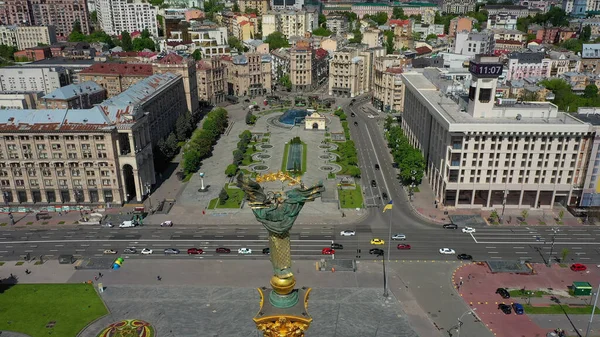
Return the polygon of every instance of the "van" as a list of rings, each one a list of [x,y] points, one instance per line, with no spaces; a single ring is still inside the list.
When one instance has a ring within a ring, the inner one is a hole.
[[[127,228],[134,227],[136,226],[135,222],[131,221],[123,221],[119,226],[119,228]]]
[[[36,220],[45,219],[51,219],[51,217],[49,213],[47,212],[40,212],[35,215],[36,216]]]

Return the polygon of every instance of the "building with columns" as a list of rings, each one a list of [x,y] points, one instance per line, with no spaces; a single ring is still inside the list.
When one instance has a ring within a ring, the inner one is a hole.
[[[4,110],[0,110],[0,184],[6,204],[45,205],[118,204],[128,201],[141,201],[155,181],[153,150],[159,139],[166,137],[174,129],[176,118],[187,110],[183,81],[181,76],[170,73],[152,75],[132,86],[124,92],[89,109]]]
[[[555,104],[544,102],[501,103],[494,99],[498,78],[502,73],[502,64],[497,57],[478,55],[469,67],[472,79],[467,96],[445,94],[438,89],[445,85],[434,69],[416,70],[403,73],[402,77],[405,87],[405,104],[402,127],[411,143],[423,153],[426,163],[426,175],[433,189],[437,202],[446,207],[495,209],[508,208],[538,208],[551,209],[555,203],[573,204],[579,191],[575,188],[584,183],[587,164],[585,154],[589,151],[591,126],[568,114],[560,112]]]

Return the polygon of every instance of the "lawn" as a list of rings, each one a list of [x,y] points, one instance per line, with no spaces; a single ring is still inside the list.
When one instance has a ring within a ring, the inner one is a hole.
[[[225,188],[227,192],[229,197],[224,204],[221,204],[219,198],[212,199],[209,203],[208,209],[222,208],[235,209],[240,207],[242,201],[244,196],[244,192],[240,189],[236,188],[229,188],[228,185]]]
[[[512,299],[513,298],[534,297],[541,297],[545,295],[552,295],[549,293],[544,291],[538,290],[526,290],[527,293],[532,293],[530,294],[523,294],[521,289],[517,289],[513,290],[509,290],[509,293]]]
[[[2,299],[0,303],[0,330],[5,330],[23,333],[33,337],[49,336],[74,337],[90,322],[108,313],[92,284],[18,284],[11,287],[2,287],[0,292]],[[51,322],[55,322],[53,327],[45,327]]]
[[[286,171],[287,161],[289,149],[289,144],[285,144],[284,149],[283,158],[281,167],[281,171],[284,172]]]
[[[592,311],[592,306],[570,307],[566,305],[561,306],[556,304],[553,305],[540,307],[541,306],[536,306],[524,305],[524,310],[526,314],[564,314],[563,309],[568,314],[585,314],[589,315]],[[600,315],[600,311],[597,306],[596,309],[595,314]]]
[[[363,208],[363,198],[360,186],[356,185],[356,189],[344,189],[338,190],[339,197],[341,208]]]
[[[302,167],[301,168],[302,172],[301,175],[305,173],[307,169],[307,144],[306,144],[302,142],[303,149],[302,156],[302,164],[301,162]],[[287,162],[288,158],[289,146],[291,144],[287,143],[289,144],[285,144],[283,157],[281,169],[282,172],[286,172]]]

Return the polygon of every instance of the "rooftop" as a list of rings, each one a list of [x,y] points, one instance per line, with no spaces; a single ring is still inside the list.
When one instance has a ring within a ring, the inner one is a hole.
[[[113,124],[103,112],[95,107],[91,109],[74,110],[64,109],[38,110],[0,110],[0,131],[78,131],[95,130],[109,127]]]
[[[88,81],[80,84],[71,84],[57,89],[49,93],[42,98],[46,99],[69,100],[79,96],[83,94],[89,94],[106,90],[95,82],[91,81]]]
[[[450,131],[489,131],[493,124],[498,130],[531,132],[532,125],[569,125],[570,127],[581,126],[581,131],[587,131],[587,125],[567,114],[559,112],[554,104],[546,102],[525,102],[521,104],[512,104],[495,105],[493,111],[494,116],[482,118],[476,118],[465,112],[467,107],[467,97],[459,95],[447,95],[438,89],[452,81],[439,78],[437,68],[427,68],[423,70],[418,69],[403,73],[403,81],[422,104],[428,106],[438,114],[433,116],[446,122]]]
[[[24,65],[11,66],[9,67],[16,68],[32,68],[52,66],[59,66],[68,67],[69,65],[78,66],[88,66],[93,65],[98,63],[97,61],[89,59],[67,59],[63,57],[52,57],[54,58],[49,58],[29,63]]]
[[[97,63],[81,71],[80,74],[94,74],[111,75],[134,76],[149,76],[153,74],[152,65],[148,64],[133,64],[111,63]]]

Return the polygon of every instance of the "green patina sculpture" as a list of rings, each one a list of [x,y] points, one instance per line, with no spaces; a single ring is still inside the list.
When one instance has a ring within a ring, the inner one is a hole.
[[[249,205],[252,209],[257,220],[262,223],[267,230],[269,235],[271,261],[275,274],[279,278],[284,279],[293,277],[291,270],[291,250],[289,232],[306,202],[313,201],[320,196],[325,190],[322,182],[308,188],[300,187],[285,192],[285,197],[280,193],[265,193],[263,189],[257,182],[245,177],[240,173],[237,177],[237,186],[245,192],[245,198],[249,201]]]

